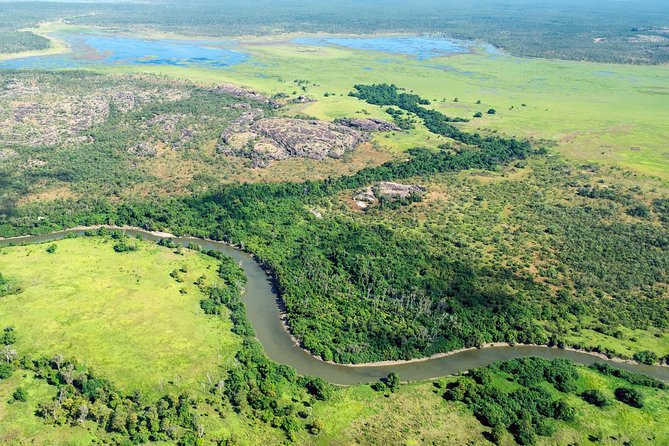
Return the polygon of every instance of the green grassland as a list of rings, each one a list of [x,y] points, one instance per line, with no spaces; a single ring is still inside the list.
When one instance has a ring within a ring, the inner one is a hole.
[[[24,289],[22,293],[0,299],[0,327],[14,326],[20,335],[15,348],[23,354],[50,356],[62,354],[69,358],[79,358],[124,389],[131,391],[136,389],[148,394],[162,394],[164,389],[175,388],[197,389],[208,373],[215,371],[217,365],[234,355],[240,341],[229,332],[229,320],[205,317],[198,306],[203,294],[194,283],[203,274],[209,281],[215,278],[214,260],[188,250],[179,255],[154,244],[138,242],[140,249],[134,252],[117,253],[113,250],[113,240],[101,238],[65,239],[55,243],[57,250],[53,253],[46,253],[47,245],[34,245],[3,248],[0,252],[0,272]],[[179,283],[169,274],[187,264],[188,273],[179,273],[184,282]]]
[[[223,70],[211,70],[193,67],[115,67],[104,69],[111,72],[148,71],[204,82],[230,82],[258,89],[267,93],[302,94],[315,98],[316,102],[291,106],[293,110],[321,119],[364,115],[364,110],[372,116],[389,118],[383,110],[347,96],[353,85],[359,83],[394,83],[433,101],[434,107],[448,115],[470,117],[478,110],[485,115],[465,125],[467,129],[498,131],[510,135],[555,140],[562,153],[574,159],[626,166],[643,173],[669,178],[666,166],[669,153],[665,142],[669,136],[667,101],[669,74],[666,66],[637,66],[518,58],[510,56],[475,53],[417,61],[404,56],[334,47],[318,47],[293,44],[288,40],[251,40],[241,42],[241,48],[252,55],[251,61]],[[419,126],[414,131],[377,139],[386,146],[403,150],[418,145],[435,147],[445,141]],[[305,91],[294,80],[308,80]],[[498,113],[491,117],[484,113],[494,107]]]

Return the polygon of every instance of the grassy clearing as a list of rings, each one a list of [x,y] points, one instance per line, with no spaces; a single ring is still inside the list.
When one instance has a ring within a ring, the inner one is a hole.
[[[615,400],[613,393],[617,387],[631,387],[629,383],[617,378],[605,377],[598,373],[579,366],[580,380],[578,390],[599,389],[613,401],[609,407],[601,409],[587,403],[575,395],[567,396],[567,402],[578,410],[575,422],[559,424],[560,429],[551,440],[544,440],[541,444],[591,444],[616,445],[621,444],[650,445],[666,444],[669,439],[669,426],[666,422],[669,404],[669,393],[663,390],[636,387],[644,396],[644,407],[640,409],[634,408]],[[599,441],[593,440],[600,437]]]
[[[233,356],[238,346],[238,338],[230,333],[230,321],[205,316],[199,307],[202,294],[193,282],[203,274],[211,281],[216,277],[215,260],[187,250],[181,255],[153,244],[141,242],[137,252],[115,253],[112,240],[99,238],[79,238],[56,241],[57,251],[51,254],[46,252],[48,245],[3,248],[0,252],[0,271],[25,289],[21,294],[6,297],[0,300],[0,326],[14,325],[20,336],[15,348],[23,354],[46,355],[63,354],[86,363],[124,389],[139,389],[150,395],[163,394],[166,386],[197,390],[206,373]],[[188,264],[188,273],[179,273],[185,280],[179,284],[169,273]]]
[[[369,386],[358,386],[341,390],[327,403],[315,405],[313,413],[316,418],[323,421],[323,431],[317,436],[304,435],[297,443],[304,444],[329,445],[378,444],[401,444],[405,445],[424,444],[486,444],[482,433],[486,429],[478,423],[474,417],[459,406],[446,403],[436,392],[432,383],[418,383],[402,386],[398,392],[385,394],[373,391]]]

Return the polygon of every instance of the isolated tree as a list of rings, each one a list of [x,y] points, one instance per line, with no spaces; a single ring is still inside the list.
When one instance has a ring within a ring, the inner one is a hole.
[[[12,396],[12,400],[15,401],[22,402],[26,402],[28,397],[27,392],[24,388],[19,387],[13,392]]]
[[[496,110],[492,108],[488,110],[487,113],[487,114],[492,115],[496,114]]]
[[[400,380],[399,376],[394,372],[392,372],[387,376],[387,380],[386,383],[391,392],[394,392],[399,388]]]
[[[594,389],[596,390],[588,390],[583,392],[582,396],[583,400],[589,403],[598,407],[604,407],[610,405],[610,401],[601,391]]]
[[[17,359],[17,351],[11,347],[9,346],[5,346],[2,350],[0,354],[0,356],[5,362],[10,363]]]
[[[638,390],[631,388],[617,388],[615,391],[615,395],[618,400],[624,403],[633,407],[639,408],[643,407],[643,396]]]
[[[320,418],[317,418],[311,423],[310,428],[310,433],[314,435],[318,434],[322,431],[324,427],[324,423],[323,422]]]
[[[475,118],[480,118],[484,115],[480,112],[476,112],[473,116]]]

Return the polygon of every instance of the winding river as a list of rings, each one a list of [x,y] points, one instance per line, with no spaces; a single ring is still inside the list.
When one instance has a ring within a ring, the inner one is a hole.
[[[669,383],[669,367],[651,366],[603,359],[597,355],[568,350],[538,346],[496,346],[462,351],[446,356],[396,364],[362,365],[351,366],[323,362],[296,345],[283,324],[277,294],[273,287],[272,281],[265,271],[250,255],[224,243],[188,237],[169,237],[185,246],[192,241],[206,249],[220,251],[240,262],[248,279],[247,287],[242,297],[247,309],[248,316],[267,355],[274,361],[291,365],[298,373],[318,376],[334,384],[347,385],[374,381],[392,372],[398,373],[402,380],[422,380],[440,377],[487,365],[497,361],[530,356],[535,356],[549,359],[564,358],[587,365],[597,362],[606,362],[619,368],[642,373]],[[73,229],[44,235],[20,237],[11,239],[0,239],[0,246],[15,243],[40,243],[62,239],[71,234],[83,234],[84,229]],[[170,235],[153,233],[137,229],[124,229],[127,235],[139,235],[148,240],[156,241]]]

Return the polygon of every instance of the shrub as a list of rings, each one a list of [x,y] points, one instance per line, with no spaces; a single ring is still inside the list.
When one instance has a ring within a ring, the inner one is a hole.
[[[650,209],[645,205],[641,204],[641,205],[634,206],[626,210],[626,213],[631,216],[643,218],[648,218],[650,215]]]
[[[12,365],[8,363],[0,363],[0,379],[6,379],[10,377],[12,375],[13,369]]]
[[[595,389],[596,390],[588,390],[582,393],[581,397],[588,403],[598,407],[605,407],[611,404],[610,400],[600,391]]]
[[[617,388],[615,391],[615,395],[618,400],[624,403],[633,407],[639,408],[643,407],[643,396],[638,390],[631,388]]]
[[[12,396],[12,400],[15,401],[22,402],[26,402],[28,397],[27,392],[24,388],[19,387],[13,392]]]
[[[15,343],[17,338],[16,333],[14,327],[9,326],[11,327],[5,327],[2,334],[0,336],[0,343],[6,345],[10,345]]]
[[[656,364],[658,361],[658,356],[654,352],[646,350],[647,351],[642,351],[634,354],[633,357],[634,360],[640,363],[650,365]]]

